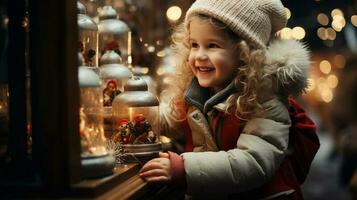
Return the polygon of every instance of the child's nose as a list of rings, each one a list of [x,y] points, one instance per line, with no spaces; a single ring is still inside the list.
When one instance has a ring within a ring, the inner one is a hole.
[[[204,60],[208,58],[206,50],[202,48],[200,48],[197,53],[196,55],[196,59],[200,60]]]

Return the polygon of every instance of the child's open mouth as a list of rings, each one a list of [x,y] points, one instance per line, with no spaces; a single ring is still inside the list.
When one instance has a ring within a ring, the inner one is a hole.
[[[203,72],[210,72],[215,70],[215,68],[209,67],[197,67],[198,71]]]

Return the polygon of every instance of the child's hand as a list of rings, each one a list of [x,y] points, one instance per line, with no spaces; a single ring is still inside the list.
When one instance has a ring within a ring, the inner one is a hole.
[[[151,160],[144,165],[140,171],[140,176],[144,179],[149,182],[153,182],[164,183],[171,181],[172,177],[171,166],[171,164],[168,153],[159,153],[159,158],[156,158]]]

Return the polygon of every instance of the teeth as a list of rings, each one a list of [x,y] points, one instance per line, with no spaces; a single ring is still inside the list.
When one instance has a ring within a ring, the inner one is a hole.
[[[204,72],[213,71],[214,69],[215,68],[205,67],[198,67],[198,70]]]

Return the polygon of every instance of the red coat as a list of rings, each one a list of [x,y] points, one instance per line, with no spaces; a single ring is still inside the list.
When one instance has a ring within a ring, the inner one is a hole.
[[[241,199],[259,199],[276,194],[293,189],[296,191],[284,196],[279,195],[279,199],[303,199],[303,196],[300,187],[307,175],[312,161],[319,147],[319,141],[316,132],[316,126],[294,99],[289,99],[289,109],[290,117],[292,121],[292,125],[290,129],[289,142],[290,149],[292,147],[292,152],[288,154],[273,178],[262,186],[256,189],[236,195]],[[242,130],[242,124],[240,119],[232,115],[224,115],[223,113],[219,113],[211,123],[213,131],[217,123],[217,121],[224,120],[223,123],[221,139],[221,149],[226,151],[236,147],[236,142],[240,134],[233,130]],[[193,150],[191,131],[186,121],[183,124],[185,134],[186,142],[185,150],[189,152]]]

